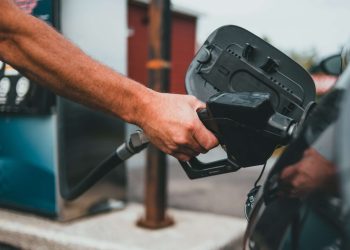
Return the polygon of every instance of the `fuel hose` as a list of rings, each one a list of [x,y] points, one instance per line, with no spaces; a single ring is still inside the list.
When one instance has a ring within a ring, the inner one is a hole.
[[[110,155],[102,161],[94,168],[90,172],[86,177],[81,180],[75,185],[72,187],[68,187],[68,185],[60,185],[60,189],[61,195],[64,199],[69,201],[73,200],[77,198],[93,186],[97,182],[108,173],[116,167],[120,165],[125,161],[137,153],[141,151],[146,148],[149,143],[148,138],[144,135],[143,131],[140,130],[130,135],[126,142],[121,145]],[[60,176],[64,183],[68,183],[67,180],[66,175],[63,171]]]

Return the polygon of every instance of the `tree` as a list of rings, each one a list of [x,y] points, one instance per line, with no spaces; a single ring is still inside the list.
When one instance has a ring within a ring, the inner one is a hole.
[[[316,63],[317,63],[318,58],[318,54],[316,49],[314,48],[310,48],[312,49],[302,51],[298,51],[292,50],[288,53],[290,57],[298,63],[307,70],[308,70]]]

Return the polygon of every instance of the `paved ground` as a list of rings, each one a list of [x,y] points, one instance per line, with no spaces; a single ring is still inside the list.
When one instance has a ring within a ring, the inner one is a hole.
[[[243,209],[247,194],[252,187],[261,170],[262,166],[242,169],[238,172],[194,180],[188,179],[185,173],[177,161],[173,158],[169,157],[169,206],[177,208],[208,212],[239,217],[244,217]],[[129,196],[132,201],[142,202],[143,198],[144,172],[144,165],[145,153],[134,156],[128,163],[129,175]],[[202,158],[205,161],[223,158],[224,154],[222,150],[216,150]],[[267,169],[264,175],[265,177],[274,159],[269,160]]]
[[[241,242],[246,226],[246,221],[243,217],[243,211],[246,195],[260,172],[261,167],[245,169],[235,173],[195,180],[188,179],[178,162],[173,158],[169,158],[169,198],[170,208],[169,213],[176,221],[175,226],[163,230],[155,231],[144,230],[135,226],[135,222],[143,215],[144,211],[141,205],[132,203],[123,211],[98,215],[65,223],[55,222],[28,214],[0,210],[0,242],[16,246],[25,249],[71,249],[77,250],[82,249],[87,250],[132,249],[136,250],[147,249],[157,250],[186,249],[198,250],[229,249],[241,249]],[[133,157],[128,163],[129,169],[129,197],[131,201],[141,202],[143,198],[145,153]],[[223,152],[217,151],[205,156],[202,160],[207,161],[224,157]],[[187,210],[198,211],[202,212],[191,212]],[[0,248],[10,250],[10,248],[4,248]]]
[[[62,223],[26,214],[0,209],[0,241],[23,249],[38,250],[144,250],[176,250],[180,249],[193,250],[208,250],[241,249],[239,243],[246,226],[246,220],[225,216],[205,213],[193,212],[171,209],[170,212],[176,219],[176,224],[163,230],[148,230],[137,227],[135,223],[142,213],[144,208],[137,204],[129,204],[125,210],[97,215],[74,221]],[[221,225],[213,230],[208,230],[209,225]],[[2,248],[0,245],[0,249],[9,250],[12,248]]]

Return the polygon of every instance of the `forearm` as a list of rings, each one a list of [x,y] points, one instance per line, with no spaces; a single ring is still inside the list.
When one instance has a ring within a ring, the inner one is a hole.
[[[10,25],[6,26],[6,32],[0,42],[0,59],[10,64],[32,79],[48,87],[53,90],[58,94],[95,108],[103,110],[118,116],[127,121],[137,124],[142,116],[140,107],[144,107],[145,103],[152,99],[154,92],[100,64],[90,58],[46,24],[33,17],[20,13],[20,11],[13,10],[18,17],[13,19]]]
[[[163,151],[176,157],[181,160],[188,160],[199,153],[204,152],[217,145],[217,140],[213,134],[209,132],[199,120],[196,110],[204,108],[205,104],[190,96],[157,93],[115,72],[109,68],[98,63],[86,55],[80,50],[47,25],[37,19],[22,12],[9,0],[0,0],[0,60],[5,61],[33,80],[50,88],[58,94],[95,108],[106,111],[120,117],[126,121],[140,126],[148,136],[151,142]]]

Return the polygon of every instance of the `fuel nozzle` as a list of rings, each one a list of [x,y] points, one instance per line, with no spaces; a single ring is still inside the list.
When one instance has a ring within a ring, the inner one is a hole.
[[[206,103],[206,109],[198,111],[198,116],[206,127],[213,132],[218,139],[220,144],[227,153],[227,158],[219,161],[206,163],[200,162],[196,157],[187,162],[180,162],[190,179],[199,178],[236,171],[241,168],[265,164],[277,147],[286,145],[295,137],[305,121],[314,104],[310,102],[300,119],[293,119],[293,117],[282,114],[276,111],[272,103],[272,97],[269,93],[263,92],[223,92],[212,96]]]

